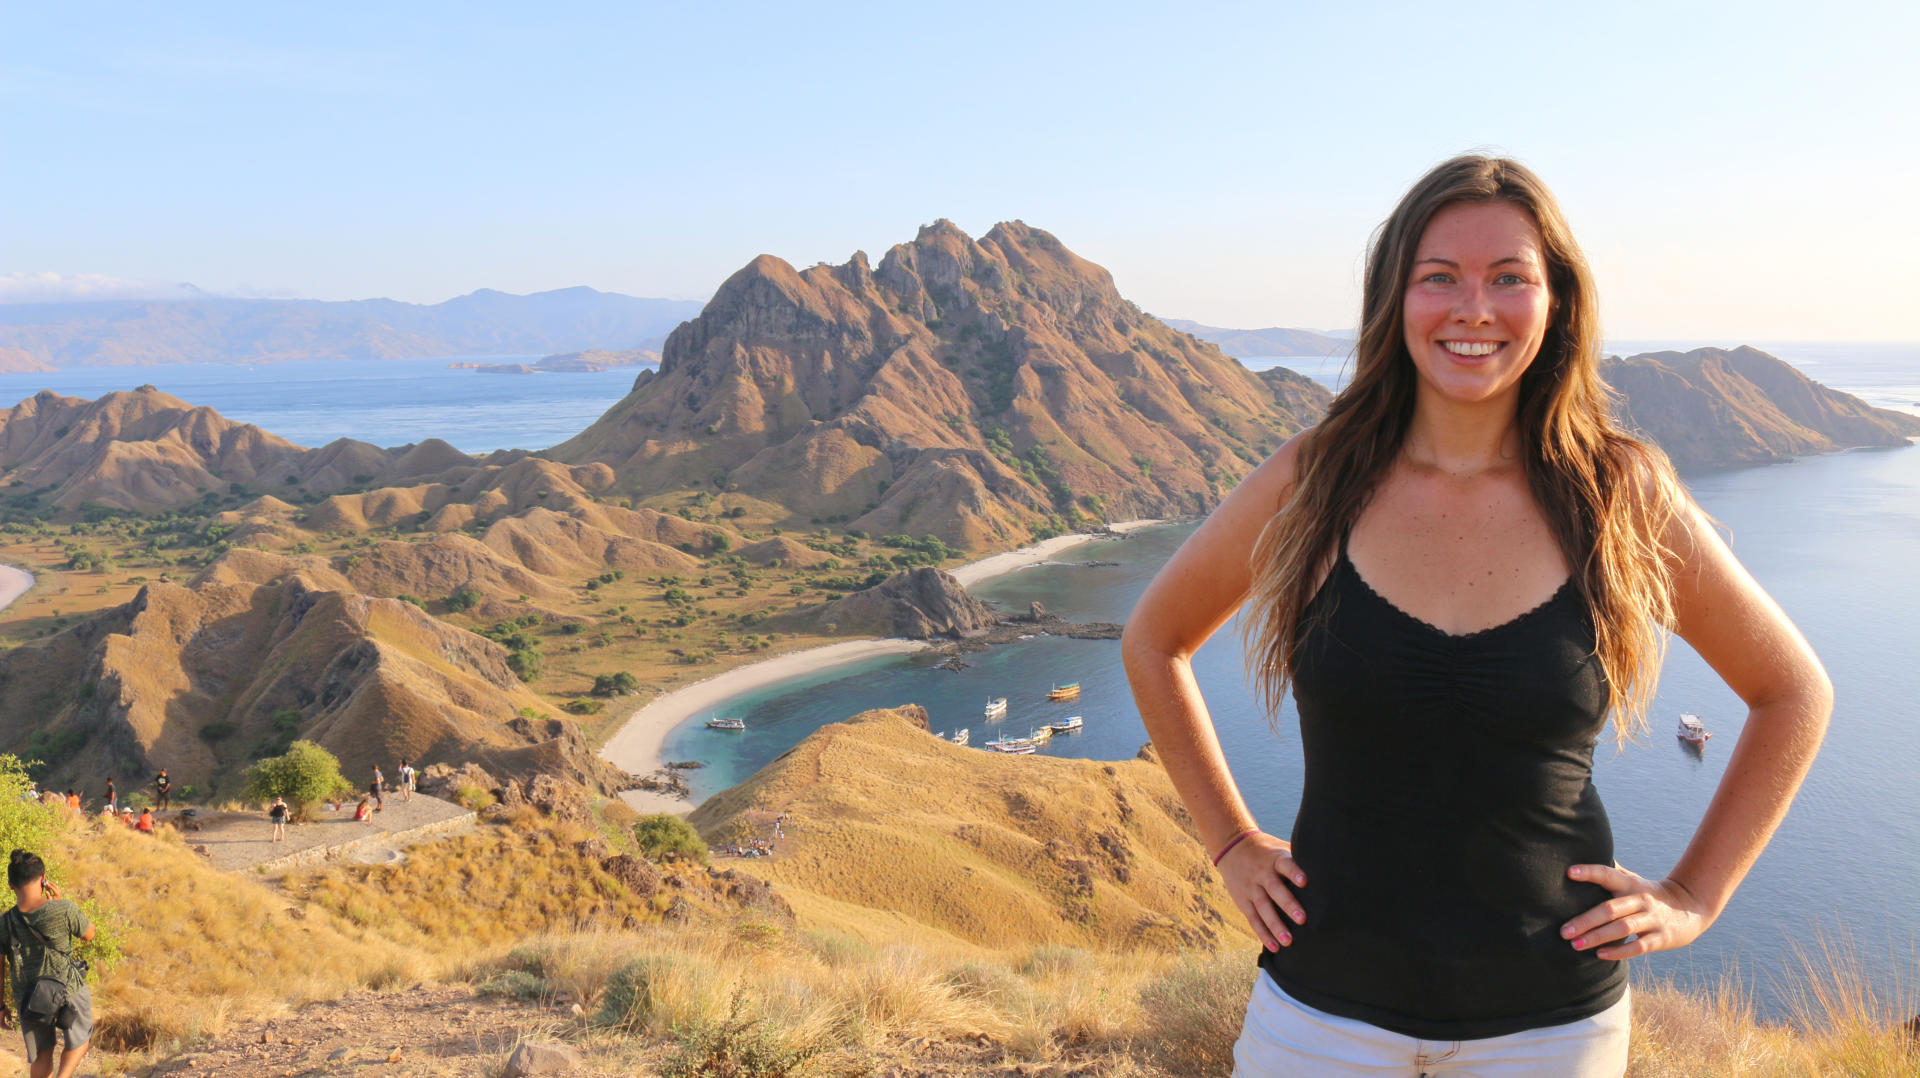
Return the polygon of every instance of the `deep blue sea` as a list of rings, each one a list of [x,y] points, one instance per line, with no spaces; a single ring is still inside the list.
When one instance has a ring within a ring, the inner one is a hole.
[[[1836,712],[1824,747],[1788,818],[1715,927],[1692,947],[1635,960],[1635,975],[1709,988],[1729,976],[1741,979],[1770,1018],[1789,1012],[1780,985],[1798,982],[1798,957],[1828,940],[1849,948],[1879,993],[1905,992],[1911,1014],[1920,1004],[1920,782],[1920,446],[1897,450],[1853,451],[1777,465],[1690,475],[1688,485],[1705,509],[1729,529],[1734,552],[1809,638],[1837,686]],[[969,655],[964,672],[939,671],[896,657],[845,667],[721,705],[751,722],[746,734],[720,734],[691,723],[668,738],[667,758],[704,760],[708,769],[691,773],[699,795],[735,783],[818,727],[867,708],[918,702],[930,710],[936,730],[970,727],[975,746],[1002,729],[1016,732],[1072,714],[1085,715],[1085,731],[1054,739],[1043,754],[1100,759],[1131,758],[1147,739],[1123,674],[1116,642],[1045,637]],[[1620,864],[1657,879],[1679,858],[1710,801],[1744,721],[1745,707],[1681,640],[1673,643],[1652,713],[1653,735],[1621,754],[1603,737],[1594,779],[1612,818]],[[1264,826],[1281,834],[1290,828],[1302,784],[1297,721],[1289,706],[1271,733],[1247,683],[1233,625],[1199,651],[1195,670],[1244,794]],[[1052,565],[1022,570],[981,584],[975,594],[1016,610],[1035,600],[1075,620],[1121,620],[1191,526],[1151,529],[1124,540],[1075,547]],[[1920,385],[1920,344],[1898,357],[1874,354],[1862,366],[1882,388]],[[1672,734],[1682,711],[1700,713],[1716,735],[1701,754],[1687,752]],[[1825,375],[1836,387],[1852,389],[1843,348],[1830,349]],[[1050,684],[1082,681],[1083,695],[1071,705],[1044,701]],[[989,725],[980,712],[988,696],[1009,697],[1009,716]],[[1111,568],[1075,565],[1090,561],[1121,561]]]

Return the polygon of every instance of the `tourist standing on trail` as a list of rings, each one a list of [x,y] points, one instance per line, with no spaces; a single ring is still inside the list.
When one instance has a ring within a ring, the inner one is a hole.
[[[155,809],[160,810],[166,810],[170,804],[171,781],[165,768],[161,768],[154,781],[156,792]]]
[[[269,815],[273,825],[271,841],[277,842],[285,840],[284,830],[289,811],[282,797],[276,797],[270,808]]]
[[[71,1078],[88,1050],[93,1020],[84,964],[78,963],[73,954],[73,939],[92,940],[96,930],[76,904],[60,897],[58,888],[46,879],[43,859],[25,850],[12,851],[7,877],[16,897],[16,906],[0,918],[0,967],[10,974],[12,1009],[0,1004],[0,1029],[13,1028],[17,1019],[25,1040],[31,1078],[47,1078],[54,1073],[53,1051],[57,1033],[64,1033],[65,1043],[58,1078]]]
[[[410,801],[415,779],[415,771],[407,759],[403,758],[399,769],[400,789],[404,801]]]
[[[106,792],[105,797],[106,807],[109,812],[117,812],[118,808],[115,784],[111,777],[106,782]]]
[[[384,807],[384,778],[380,769],[376,763],[373,768],[373,777],[369,785],[369,793],[375,801],[374,811],[381,811]]]

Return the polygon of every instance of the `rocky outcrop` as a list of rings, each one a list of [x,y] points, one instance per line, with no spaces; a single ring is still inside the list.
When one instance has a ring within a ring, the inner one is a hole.
[[[1845,448],[1899,446],[1920,435],[1920,417],[1871,407],[1859,399],[1817,383],[1779,359],[1749,346],[1729,350],[1703,348],[1684,353],[1663,352],[1608,359],[1601,375],[1621,394],[1620,420],[1656,442],[1680,467],[1696,468],[1772,462]]]
[[[1075,256],[1053,236],[1018,222],[1001,223],[976,242],[944,219],[888,252],[876,269],[858,252],[847,264],[800,270],[764,255],[728,279],[702,313],[668,338],[659,370],[642,372],[629,396],[581,435],[549,451],[557,460],[610,464],[622,490],[640,496],[711,484],[785,507],[794,523],[826,518],[877,534],[934,535],[966,549],[1011,545],[1045,523],[1203,512],[1283,439],[1317,417],[1327,395],[1307,382],[1285,398],[1212,345],[1166,327],[1121,297],[1106,271]]]
[[[933,637],[966,638],[986,631],[998,620],[989,608],[974,597],[950,574],[934,568],[923,567],[896,573],[879,584],[818,606],[774,619],[777,624],[797,628],[803,624],[840,634],[900,637],[925,640]]]

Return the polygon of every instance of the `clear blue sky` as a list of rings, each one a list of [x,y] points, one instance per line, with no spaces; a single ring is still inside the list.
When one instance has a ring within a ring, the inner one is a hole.
[[[0,286],[59,290],[87,277],[192,283],[214,291],[435,302],[482,286],[522,292],[579,284],[644,296],[701,298],[754,255],[768,251],[801,266],[883,251],[941,215],[977,236],[1000,219],[1021,218],[1112,270],[1123,292],[1156,314],[1231,326],[1350,326],[1365,239],[1405,187],[1435,161],[1468,148],[1493,148],[1530,162],[1556,189],[1599,272],[1609,336],[1720,339],[1916,339],[1920,81],[1920,19],[1913,4],[1529,5],[781,4],[8,4],[0,13]]]

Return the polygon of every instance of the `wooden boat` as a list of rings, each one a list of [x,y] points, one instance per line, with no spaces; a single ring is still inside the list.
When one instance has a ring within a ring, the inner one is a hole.
[[[1054,732],[1050,725],[1031,730],[1027,739],[1036,743],[1049,740],[1053,735]]]
[[[1688,713],[1682,713],[1679,719],[1679,728],[1676,735],[1683,740],[1695,743],[1703,743],[1714,735],[1705,729],[1704,725],[1698,716]]]
[[[1031,738],[1014,738],[1005,736],[984,743],[985,748],[997,752],[1017,754],[1031,754],[1037,746],[1035,741]]]
[[[745,720],[740,718],[710,718],[707,724],[710,729],[729,730],[746,730]]]
[[[952,734],[948,739],[954,744],[962,746],[968,745],[970,736],[968,728],[962,728]]]
[[[1083,728],[1083,717],[1075,715],[1060,721],[1048,724],[1045,728],[1050,731],[1059,733],[1076,732]]]
[[[1066,701],[1075,699],[1079,696],[1081,687],[1079,681],[1052,687],[1046,696],[1049,701]]]
[[[984,713],[988,721],[1004,717],[1006,713],[1008,704],[1007,699],[1003,698],[990,698],[987,702]]]

